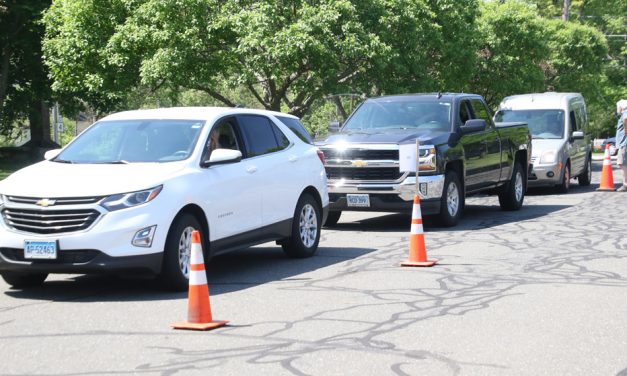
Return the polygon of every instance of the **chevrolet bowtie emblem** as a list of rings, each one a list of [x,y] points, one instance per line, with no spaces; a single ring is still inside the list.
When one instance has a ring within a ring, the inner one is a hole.
[[[368,165],[368,162],[367,162],[363,160],[355,160],[353,161],[352,161],[351,165],[355,167],[364,167]]]
[[[35,204],[42,207],[46,207],[54,205],[56,202],[56,200],[44,199],[38,200]]]

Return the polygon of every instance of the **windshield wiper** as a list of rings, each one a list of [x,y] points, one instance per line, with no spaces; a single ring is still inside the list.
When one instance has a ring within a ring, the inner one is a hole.
[[[69,160],[57,159],[53,159],[52,161],[54,162],[70,164],[73,164],[74,162]]]
[[[103,162],[101,163],[108,164],[129,164],[129,162],[125,160],[116,160],[114,161]]]

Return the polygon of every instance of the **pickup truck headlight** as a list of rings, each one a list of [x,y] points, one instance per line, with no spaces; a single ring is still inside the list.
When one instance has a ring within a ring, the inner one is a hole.
[[[431,146],[432,147],[424,148],[420,148],[419,167],[419,172],[431,172],[436,171],[437,166],[436,165],[436,151],[435,147]]]
[[[549,151],[545,151],[541,156],[540,161],[541,164],[555,163],[557,159],[557,152],[553,150]]]
[[[109,211],[113,211],[132,207],[146,203],[154,199],[162,191],[163,185],[158,185],[160,186],[141,191],[119,194],[112,195],[104,199],[100,204],[102,206]]]

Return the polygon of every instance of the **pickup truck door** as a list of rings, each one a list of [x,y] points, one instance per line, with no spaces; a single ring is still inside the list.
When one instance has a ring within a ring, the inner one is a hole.
[[[467,119],[482,119],[486,120],[486,130],[462,135],[461,143],[464,150],[466,170],[465,175],[465,181],[466,191],[471,192],[483,188],[496,185],[499,179],[501,170],[501,147],[499,134],[490,117],[487,109],[483,103],[478,99],[472,99],[468,100],[463,100],[460,104],[460,119],[463,125]]]

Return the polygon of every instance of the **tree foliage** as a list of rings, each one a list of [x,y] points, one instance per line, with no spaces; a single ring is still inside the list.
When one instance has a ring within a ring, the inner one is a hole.
[[[130,87],[149,91],[169,86],[172,90],[189,89],[201,91],[226,105],[234,105],[235,101],[228,93],[243,86],[263,108],[287,111],[302,117],[316,100],[327,94],[357,89],[370,93],[447,89],[462,86],[469,77],[473,63],[472,33],[464,33],[473,29],[477,2],[473,0],[332,0],[312,1],[296,0],[228,1],[206,0],[97,0],[85,1],[57,0],[46,15],[47,35],[45,46],[47,63],[55,80],[54,89],[60,96],[81,98],[102,111],[109,111],[125,105]]]
[[[50,1],[34,0],[1,0],[0,5],[0,133],[4,135],[10,134],[14,127],[22,124],[24,119],[30,117],[33,137],[40,140],[47,135],[42,126],[46,119],[42,118],[42,110],[45,106],[44,101],[50,100],[51,92],[47,71],[42,61],[41,42],[44,32],[44,27],[40,22],[43,12],[49,5]]]

